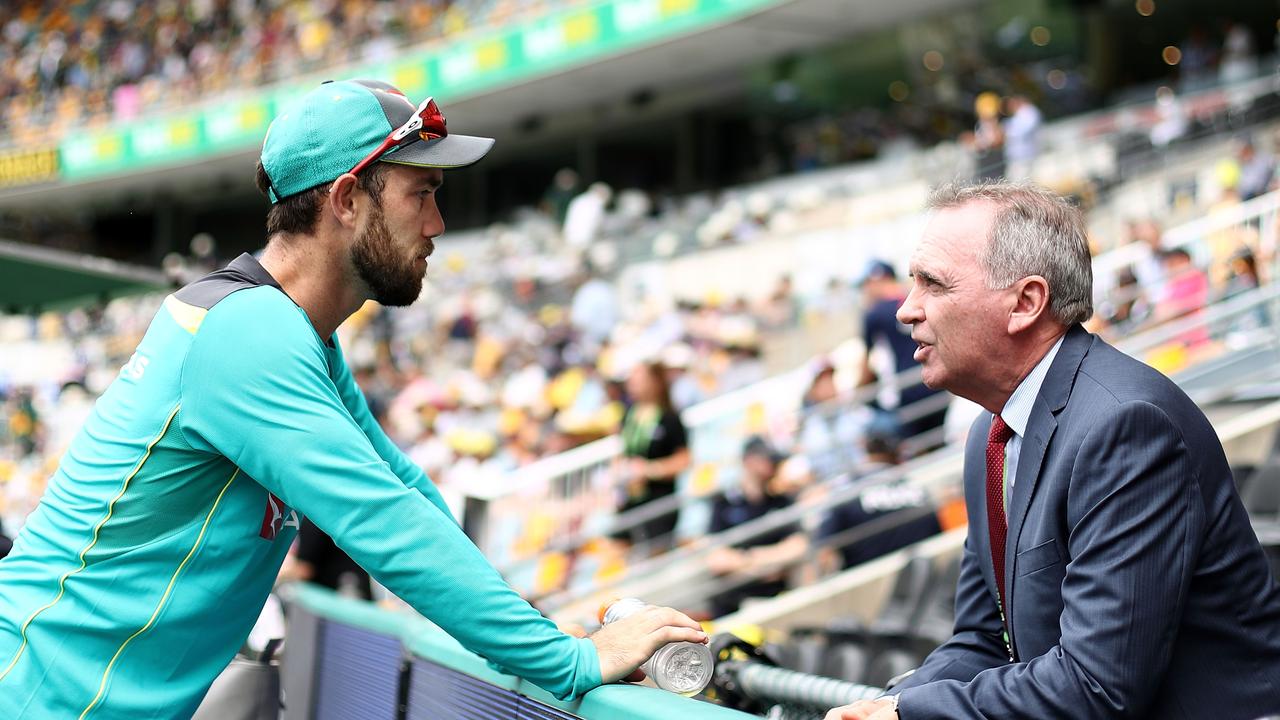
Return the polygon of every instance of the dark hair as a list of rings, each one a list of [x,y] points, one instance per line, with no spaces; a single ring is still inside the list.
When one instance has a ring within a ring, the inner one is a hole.
[[[666,367],[660,362],[646,362],[640,366],[646,373],[655,386],[656,403],[664,410],[673,410],[673,404],[671,400],[669,384],[666,375]]]
[[[864,440],[865,452],[869,455],[879,455],[892,457],[894,463],[898,463],[899,445],[898,440],[892,436],[881,432],[872,432],[867,435]]]
[[[773,465],[779,465],[786,457],[774,448],[762,436],[750,436],[745,443],[742,451],[742,455],[744,459],[751,456],[757,456],[765,458]]]
[[[266,225],[268,237],[284,234],[313,234],[330,183],[324,183],[280,199],[271,206],[267,216]],[[375,162],[357,175],[357,187],[368,193],[376,206],[381,207],[381,192],[385,187],[387,166],[383,163]],[[256,166],[255,181],[258,188],[265,196],[272,183],[260,160]]]

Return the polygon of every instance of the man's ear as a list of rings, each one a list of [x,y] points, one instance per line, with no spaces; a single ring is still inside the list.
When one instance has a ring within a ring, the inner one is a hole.
[[[328,194],[326,206],[328,210],[340,224],[349,229],[354,229],[358,212],[356,201],[357,180],[355,174],[345,173],[333,181]]]
[[[1014,305],[1010,314],[1008,324],[1008,332],[1012,335],[1023,331],[1035,325],[1041,318],[1049,313],[1050,295],[1047,280],[1038,274],[1022,278],[1009,289],[1014,295]]]

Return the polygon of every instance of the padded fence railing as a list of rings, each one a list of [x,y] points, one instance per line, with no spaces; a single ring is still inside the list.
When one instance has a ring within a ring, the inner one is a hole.
[[[317,586],[301,585],[291,587],[287,593],[289,625],[282,675],[286,720],[557,720],[575,718],[586,720],[747,720],[755,716],[648,687],[633,685],[605,685],[590,692],[575,702],[560,701],[532,683],[498,672],[430,622],[414,614],[383,609],[366,602],[344,598]]]

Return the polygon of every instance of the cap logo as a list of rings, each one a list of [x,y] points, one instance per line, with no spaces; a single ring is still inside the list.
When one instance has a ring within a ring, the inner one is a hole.
[[[400,97],[409,107],[416,109],[412,101],[407,98],[402,92],[394,88],[374,88],[378,91],[398,97]]]

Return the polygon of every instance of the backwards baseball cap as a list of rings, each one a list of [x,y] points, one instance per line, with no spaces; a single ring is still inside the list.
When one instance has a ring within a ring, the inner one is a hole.
[[[272,203],[333,180],[343,174],[376,161],[431,168],[459,168],[478,162],[496,142],[488,138],[448,133],[443,115],[432,98],[417,106],[392,85],[374,80],[348,80],[335,82],[329,80],[302,97],[274,119],[268,129],[260,158],[270,184],[268,193]]]
[[[869,262],[855,282],[856,286],[860,287],[866,283],[873,280],[890,279],[896,279],[896,272],[892,265],[882,260],[876,259]]]

